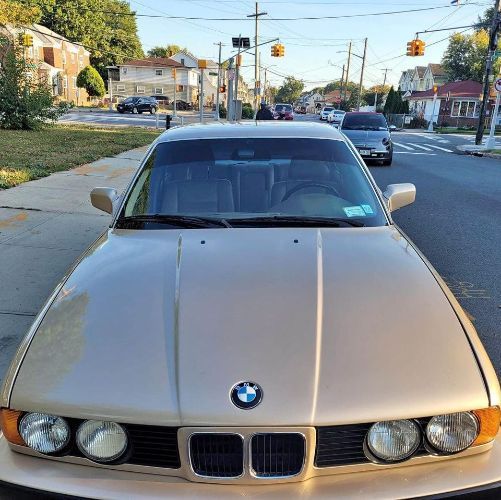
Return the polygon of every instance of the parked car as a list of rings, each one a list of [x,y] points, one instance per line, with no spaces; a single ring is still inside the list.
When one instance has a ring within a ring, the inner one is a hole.
[[[330,106],[326,106],[322,108],[319,115],[319,119],[323,121],[327,120],[327,117],[329,113],[335,109],[334,107]]]
[[[179,110],[193,110],[194,108],[192,103],[189,103],[183,100],[176,100],[176,109]]]
[[[33,323],[6,375],[0,397],[0,497],[19,498],[19,489],[68,498],[330,498],[408,498],[462,495],[466,498],[500,498],[501,475],[500,392],[497,376],[471,322],[438,273],[392,220],[392,212],[415,201],[413,184],[391,184],[381,193],[352,144],[337,129],[313,123],[264,122],[198,125],[170,129],[155,140],[123,195],[113,188],[95,188],[90,195],[93,206],[111,215],[111,224],[62,280]]]
[[[296,108],[296,113],[301,114],[305,114],[307,113],[307,109],[306,106],[301,105]]]
[[[117,104],[117,111],[120,113],[124,113],[128,112],[136,114],[140,114],[144,112],[150,112],[150,114],[155,114],[158,108],[158,103],[154,97],[142,97],[136,96],[134,97],[129,97]]]
[[[337,124],[341,123],[342,120],[346,112],[342,110],[337,109],[333,109],[328,115],[327,113],[327,121],[328,123]]]
[[[170,103],[170,99],[168,96],[164,95],[152,95],[154,96],[149,96],[154,99],[159,103],[163,105],[169,105]]]
[[[294,115],[293,108],[291,104],[287,104],[277,103],[274,108],[274,118],[277,120],[292,120],[294,119]]]
[[[390,132],[384,115],[380,113],[368,112],[349,112],[345,114],[341,123],[341,129],[344,135],[348,137],[365,161],[377,161],[386,166],[392,165],[393,151],[393,145]]]

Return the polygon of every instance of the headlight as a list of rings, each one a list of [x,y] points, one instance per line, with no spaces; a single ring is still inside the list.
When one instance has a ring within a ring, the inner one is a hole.
[[[396,462],[404,460],[408,458],[416,451],[420,444],[421,440],[421,435],[419,427],[414,421],[408,420],[397,420],[391,421],[378,422],[372,425],[367,435],[367,446],[369,450],[376,458],[385,462]]]
[[[77,431],[76,438],[77,445],[81,452],[90,459],[99,462],[109,462],[115,460],[121,456],[126,450],[128,441],[126,431],[118,424],[113,422],[103,421],[87,420],[80,425]]]
[[[28,413],[21,418],[19,425],[19,433],[27,445],[31,448],[41,453],[48,454],[55,453],[63,449],[68,443],[70,439],[70,429],[68,424],[63,418],[51,415],[40,413]]]
[[[386,137],[385,136],[382,140],[382,142],[384,145],[388,145],[390,141],[390,139]]]
[[[456,453],[464,450],[470,446],[475,440],[479,431],[478,419],[471,412],[462,412],[437,416],[431,418],[426,428],[426,433],[428,441],[434,448],[440,452],[447,453]]]

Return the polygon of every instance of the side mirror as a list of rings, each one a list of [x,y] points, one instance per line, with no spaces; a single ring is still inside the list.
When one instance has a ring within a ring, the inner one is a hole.
[[[398,128],[394,125],[390,125],[389,127],[389,131],[392,132],[396,131],[397,129]]]
[[[415,201],[416,193],[416,189],[413,183],[403,183],[399,184],[389,184],[383,194],[387,201],[387,205],[390,212],[392,212],[412,203]]]
[[[92,190],[90,194],[91,203],[94,207],[107,213],[112,214],[114,207],[114,203],[118,198],[118,191],[112,188],[101,187],[97,187]]]

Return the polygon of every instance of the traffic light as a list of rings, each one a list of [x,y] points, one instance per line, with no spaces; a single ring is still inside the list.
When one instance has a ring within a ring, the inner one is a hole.
[[[219,92],[222,93],[226,93],[226,85],[221,85],[219,88]]]
[[[172,76],[175,80],[176,79],[177,73],[176,68],[173,68],[172,71]]]
[[[21,45],[25,47],[29,47],[33,46],[33,35],[24,33],[19,35],[19,41]]]
[[[285,48],[283,44],[281,44],[277,43],[271,47],[271,56],[274,57],[283,57],[285,54]]]
[[[419,39],[415,39],[410,42],[407,43],[407,51],[406,55],[409,56],[413,57],[418,56],[423,56],[424,54],[425,46],[425,42]]]
[[[241,66],[242,62],[242,55],[240,54],[239,53],[236,57],[236,66]]]

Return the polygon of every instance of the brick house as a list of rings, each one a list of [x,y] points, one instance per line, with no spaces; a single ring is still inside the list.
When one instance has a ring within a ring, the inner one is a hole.
[[[38,24],[34,24],[27,28],[18,28],[11,26],[0,26],[0,30],[11,38],[16,40],[21,33],[31,34],[33,38],[33,46],[25,48],[25,57],[37,67],[39,74],[46,77],[53,90],[53,94],[61,100],[81,104],[85,103],[89,99],[85,89],[77,89],[76,82],[78,74],[85,66],[90,65],[90,52],[80,45],[69,41],[60,35]]]
[[[433,104],[434,98],[433,88],[425,91],[409,92],[403,95],[404,100],[408,100],[411,114],[425,119],[428,121],[432,119],[437,125],[462,126],[477,126],[480,108],[480,96],[482,92],[482,83],[470,80],[445,83],[445,84],[438,87],[437,98],[435,104]]]

